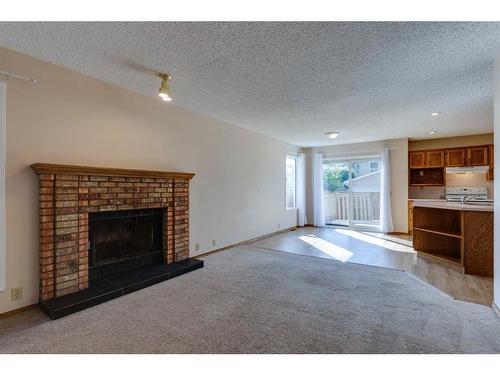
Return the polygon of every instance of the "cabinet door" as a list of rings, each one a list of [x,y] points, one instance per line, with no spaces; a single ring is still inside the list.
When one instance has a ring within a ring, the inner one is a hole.
[[[489,169],[487,177],[488,180],[494,180],[494,147],[493,145],[489,145],[488,148],[488,153],[489,153],[488,157],[489,165]]]
[[[494,225],[493,212],[465,211],[464,220],[465,227],[464,244],[464,273],[469,274],[488,277],[493,277],[493,239]]]
[[[410,168],[425,168],[426,164],[426,152],[424,151],[415,151],[409,153],[409,164]]]
[[[408,233],[411,234],[412,234],[413,230],[413,203],[412,201],[408,201]]]
[[[437,168],[444,167],[444,150],[431,150],[426,152],[426,163],[427,167],[433,168]]]
[[[466,159],[466,149],[464,148],[458,148],[454,149],[448,149],[446,153],[446,166],[451,167],[460,167],[465,165]]]
[[[476,147],[471,147],[467,148],[467,165],[474,166],[484,166],[488,165],[488,146],[480,146]]]

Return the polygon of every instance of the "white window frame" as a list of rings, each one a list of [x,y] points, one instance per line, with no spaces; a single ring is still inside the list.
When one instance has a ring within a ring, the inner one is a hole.
[[[5,179],[6,139],[6,81],[0,77],[0,292],[5,291],[6,289],[6,181]]]
[[[293,210],[297,209],[297,160],[297,156],[296,154],[292,154],[286,153],[285,158],[285,206],[286,210]],[[294,201],[295,205],[291,207],[288,207],[287,196],[286,192],[287,192],[286,168],[286,162],[287,158],[289,158],[295,160],[295,177],[294,196]]]

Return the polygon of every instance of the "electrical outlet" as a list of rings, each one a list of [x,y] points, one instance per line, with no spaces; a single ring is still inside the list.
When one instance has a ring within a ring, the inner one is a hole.
[[[20,300],[22,297],[22,287],[17,287],[19,288],[11,288],[11,301]]]
[[[199,244],[195,244],[195,251],[199,251]]]
[[[281,226],[281,224],[277,224],[277,228],[280,228]]]
[[[216,245],[216,241],[214,238],[212,241],[212,246],[215,247]]]

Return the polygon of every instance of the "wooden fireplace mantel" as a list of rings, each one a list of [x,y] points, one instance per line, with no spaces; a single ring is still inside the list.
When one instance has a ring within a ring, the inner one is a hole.
[[[97,175],[108,176],[131,177],[146,177],[184,179],[189,180],[193,178],[195,174],[191,173],[160,171],[145,170],[125,169],[104,167],[82,166],[68,165],[44,163],[36,163],[31,165],[31,168],[38,174],[57,174],[80,175]]]

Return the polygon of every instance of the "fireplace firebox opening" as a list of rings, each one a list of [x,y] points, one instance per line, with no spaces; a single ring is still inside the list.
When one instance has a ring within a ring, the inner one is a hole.
[[[115,274],[129,271],[153,264],[161,264],[164,258],[163,223],[165,219],[164,209],[139,209],[89,213],[89,282],[92,283]]]

